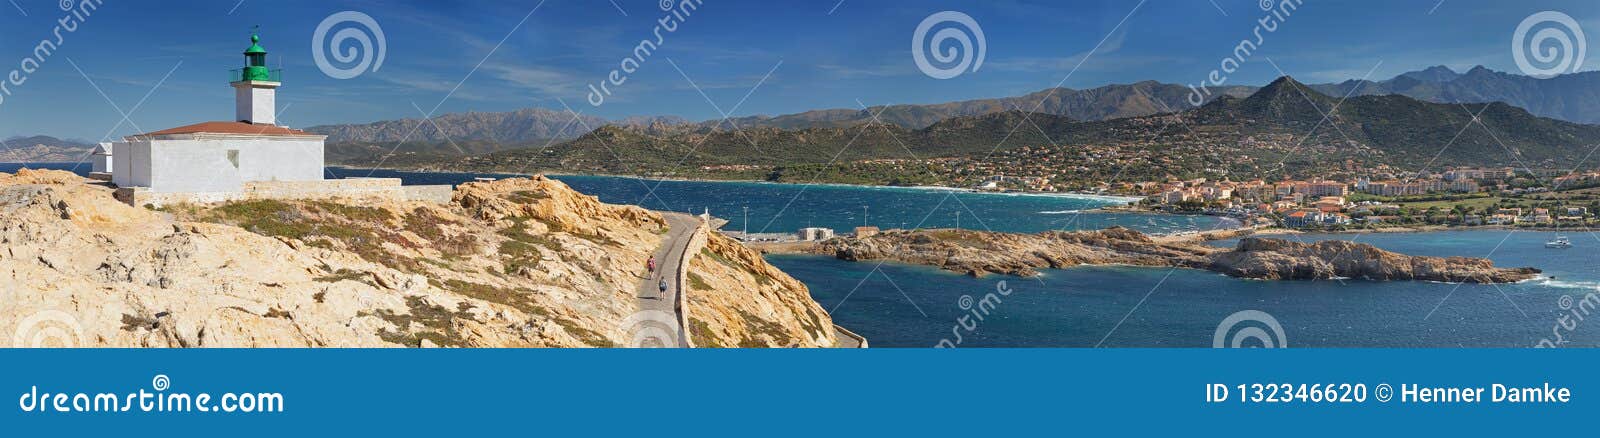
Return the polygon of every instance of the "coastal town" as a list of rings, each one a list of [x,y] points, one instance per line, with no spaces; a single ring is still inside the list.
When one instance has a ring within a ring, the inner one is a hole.
[[[1454,168],[1443,172],[1408,175],[1378,173],[1349,180],[1314,179],[1267,182],[1258,179],[1242,182],[1199,179],[1128,184],[1120,186],[1118,191],[1146,196],[1138,205],[1161,211],[1218,214],[1250,219],[1252,224],[1301,229],[1337,229],[1429,225],[1556,227],[1586,227],[1594,221],[1593,211],[1600,206],[1600,196],[1593,189],[1600,184],[1600,173],[1593,172],[1558,175],[1553,172],[1528,172],[1510,168]]]
[[[1390,165],[1379,151],[1331,140],[1302,142],[1295,135],[1265,134],[1225,138],[1208,134],[1200,136],[1180,135],[1172,142],[1127,141],[1091,144],[1028,146],[999,151],[986,157],[868,160],[841,165],[851,171],[898,176],[902,181],[994,192],[1074,193],[1136,197],[1142,200],[1121,209],[1167,213],[1224,215],[1240,219],[1249,226],[1329,230],[1404,228],[1443,226],[1583,227],[1595,224],[1600,206],[1600,171],[1567,169],[1551,164],[1548,168],[1465,166]],[[931,173],[945,176],[935,181],[923,181],[911,176]],[[1298,155],[1322,156],[1319,160],[1291,160]]]
[[[1488,226],[1541,228],[1589,227],[1600,221],[1600,171],[1547,168],[1441,166],[1434,171],[1413,170],[1363,159],[1328,160],[1327,165],[1276,172],[1265,170],[1280,159],[1260,159],[1243,148],[1205,154],[1170,145],[1146,144],[1133,144],[1024,147],[998,152],[987,158],[961,157],[859,160],[816,171],[817,175],[845,174],[872,175],[904,185],[947,186],[982,192],[1012,192],[1111,195],[1141,199],[1128,205],[1107,207],[1111,210],[1230,216],[1249,226],[1332,231],[1455,226]],[[701,169],[715,179],[771,171],[760,166],[744,166],[738,169],[708,166]],[[1246,138],[1251,150],[1285,152],[1283,143],[1294,141],[1293,135],[1280,138]],[[1190,157],[1188,162],[1175,161],[1178,156]]]

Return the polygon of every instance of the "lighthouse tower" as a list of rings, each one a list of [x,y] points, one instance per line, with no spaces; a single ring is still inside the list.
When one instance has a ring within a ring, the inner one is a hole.
[[[246,67],[231,71],[231,84],[236,90],[236,120],[240,122],[261,125],[275,125],[275,91],[281,84],[281,70],[271,70],[267,67],[266,50],[259,45],[260,35],[253,33],[251,37],[252,45],[243,52],[246,59]]]

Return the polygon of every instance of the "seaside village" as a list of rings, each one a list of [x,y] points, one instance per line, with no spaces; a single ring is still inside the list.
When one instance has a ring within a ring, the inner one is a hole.
[[[259,35],[251,35],[251,44],[244,52],[245,66],[230,71],[229,85],[235,90],[235,115],[232,121],[210,121],[124,137],[121,141],[99,144],[93,154],[93,178],[117,185],[116,199],[134,206],[156,207],[183,202],[215,202],[267,198],[370,198],[449,201],[451,186],[403,186],[398,178],[363,178],[325,179],[324,152],[326,137],[279,125],[276,116],[276,90],[282,86],[281,70],[268,68],[267,51],[261,46]]]
[[[1259,180],[1245,182],[1194,180],[1135,184],[1133,188],[1149,195],[1143,203],[1163,210],[1199,212],[1247,218],[1256,226],[1280,226],[1288,228],[1334,228],[1353,225],[1377,225],[1403,223],[1407,213],[1393,200],[1436,201],[1491,199],[1490,192],[1502,196],[1517,196],[1548,192],[1546,187],[1515,187],[1507,183],[1530,172],[1506,168],[1454,168],[1438,173],[1403,179],[1387,174],[1378,179],[1362,177],[1352,181],[1312,180],[1269,183]],[[1582,225],[1592,217],[1590,207],[1570,205],[1559,208],[1498,207],[1493,203],[1483,208],[1456,206],[1434,213],[1452,216],[1453,223],[1464,225],[1514,225],[1537,226]],[[1600,185],[1600,172],[1574,173],[1553,171],[1531,175],[1539,178],[1552,177],[1554,187],[1578,188]]]

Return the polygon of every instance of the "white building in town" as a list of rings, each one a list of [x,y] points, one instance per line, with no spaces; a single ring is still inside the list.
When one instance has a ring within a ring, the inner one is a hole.
[[[275,125],[275,91],[281,84],[281,71],[267,68],[266,52],[259,44],[259,36],[252,35],[252,45],[244,52],[247,66],[233,71],[231,84],[236,90],[236,115],[232,121],[213,121],[129,136],[116,143],[102,146],[107,152],[105,168],[112,173],[112,182],[118,186],[150,193],[185,193],[206,194],[243,192],[245,183],[322,181],[324,172],[324,136]],[[94,170],[101,171],[100,161],[97,155]]]
[[[801,241],[819,241],[831,239],[835,236],[834,230],[830,228],[812,227],[808,227],[799,229],[795,236]]]

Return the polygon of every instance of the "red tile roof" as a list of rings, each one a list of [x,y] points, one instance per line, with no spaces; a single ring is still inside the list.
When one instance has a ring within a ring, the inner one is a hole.
[[[182,134],[192,134],[203,133],[249,135],[278,136],[301,135],[315,135],[305,131],[272,125],[260,125],[241,122],[212,121],[179,127],[137,135],[141,136],[152,136]]]

